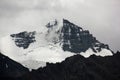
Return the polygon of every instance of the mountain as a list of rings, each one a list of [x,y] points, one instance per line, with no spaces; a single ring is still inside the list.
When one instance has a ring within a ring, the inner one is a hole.
[[[48,38],[55,44],[60,42],[62,44],[62,48],[64,51],[68,51],[76,53],[79,53],[84,52],[90,48],[95,52],[99,52],[103,49],[107,49],[110,50],[109,46],[106,44],[102,43],[97,40],[96,39],[92,34],[90,34],[88,30],[84,30],[80,27],[72,23],[65,19],[63,19],[63,23],[62,27],[60,27],[58,26],[58,22],[57,20],[53,21],[55,22],[49,23],[45,26],[48,28],[48,33],[46,33],[47,38],[48,37],[52,37],[53,38]],[[16,34],[12,34],[11,37],[14,39],[16,46],[21,47],[25,48],[24,49],[28,48],[30,44],[36,41],[35,38],[35,34],[36,34],[35,30],[34,32],[25,32],[27,31]],[[57,27],[58,29],[55,28]]]
[[[38,32],[36,31],[30,32],[26,31],[13,34],[9,35],[5,37],[0,40],[0,48],[2,53],[12,59],[20,63],[24,66],[31,69],[35,69],[35,66],[33,67],[28,64],[29,60],[32,60],[33,64],[31,65],[35,65],[38,66],[38,68],[41,66],[37,65],[36,64],[39,62],[43,62],[41,63],[44,64],[47,62],[54,63],[63,61],[66,58],[74,55],[79,54],[85,57],[89,57],[89,56],[94,54],[98,56],[112,56],[113,54],[112,50],[111,50],[107,44],[102,43],[95,38],[88,30],[84,30],[84,29],[65,19],[61,20],[63,21],[55,20],[53,21],[44,26],[44,30],[42,32]],[[45,65],[40,65],[43,66]],[[37,62],[35,61],[39,61]]]
[[[8,73],[4,74],[4,77],[0,75],[0,79],[5,80],[120,80],[120,52],[118,52],[112,56],[107,56],[103,57],[94,55],[92,55],[88,58],[86,58],[78,54],[67,58],[63,61],[60,63],[52,64],[54,63],[47,63],[46,67],[40,68],[36,70],[32,70],[31,72],[27,72],[29,71],[21,65],[20,65],[14,61],[2,55],[0,57],[0,63],[3,57],[4,57],[8,59],[7,61],[12,63],[7,64],[11,66],[8,68],[12,71],[9,72],[11,76],[8,75]],[[8,71],[8,70],[5,66],[1,68],[0,67],[0,70]],[[18,74],[14,74],[14,73],[16,70],[22,75],[16,76]],[[2,61],[4,61],[3,64],[6,64],[5,60]],[[14,67],[14,71],[12,68],[12,67]],[[16,65],[14,66],[14,64],[18,64]],[[25,71],[25,75],[24,73]],[[2,72],[1,74],[3,74]],[[1,64],[0,66],[1,67]]]
[[[24,74],[29,72],[29,70],[21,65],[22,64],[18,63],[11,59],[6,56],[5,56],[0,53],[0,78],[1,80],[4,79],[6,80],[8,77],[8,80],[10,80],[10,78],[16,78],[20,76],[23,76]]]
[[[3,80],[120,80],[120,52],[118,51],[119,52],[113,54],[113,52],[109,47],[107,44],[102,43],[98,40],[87,30],[85,30],[81,27],[65,19],[61,21],[55,20],[51,22],[44,26],[44,30],[42,32],[32,31],[34,32],[23,31],[25,32],[14,33],[2,38],[0,41],[0,52],[1,50],[0,57],[0,79]]]

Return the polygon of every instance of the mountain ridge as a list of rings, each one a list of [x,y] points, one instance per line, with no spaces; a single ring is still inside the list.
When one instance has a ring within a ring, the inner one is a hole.
[[[67,58],[63,61],[60,63],[54,63],[56,64],[51,63],[47,63],[46,67],[40,68],[36,70],[32,70],[31,72],[28,72],[28,70],[23,74],[22,72],[21,75],[17,76],[10,71],[11,75],[12,76],[9,76],[0,71],[0,73],[3,75],[0,75],[0,79],[5,80],[119,80],[120,78],[120,63],[119,65],[120,57],[120,52],[118,52],[112,56],[101,57],[101,56],[92,55],[88,58],[86,58],[78,54]],[[15,64],[19,64],[17,63],[12,60]],[[0,63],[1,61],[1,55],[0,57]],[[13,69],[15,71],[17,67]],[[26,68],[22,67],[24,71],[24,69]],[[2,57],[5,57],[3,54]],[[10,65],[13,66],[13,64]],[[6,68],[5,68],[6,70],[8,69]],[[11,60],[10,58],[9,60]],[[1,64],[0,66],[1,68]],[[1,70],[3,70],[2,68]]]

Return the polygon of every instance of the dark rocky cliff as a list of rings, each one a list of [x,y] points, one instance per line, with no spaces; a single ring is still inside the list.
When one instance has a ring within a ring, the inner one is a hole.
[[[25,48],[24,49],[28,48],[30,44],[36,41],[35,38],[35,33],[37,32],[31,32],[23,31],[25,32],[21,32],[17,34],[12,34],[10,35],[15,42],[16,46],[21,47]]]

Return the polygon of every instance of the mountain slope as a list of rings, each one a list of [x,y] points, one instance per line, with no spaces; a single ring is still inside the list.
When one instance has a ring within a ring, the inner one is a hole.
[[[22,76],[26,73],[30,72],[29,71],[28,69],[24,67],[20,64],[11,59],[6,56],[5,56],[0,53],[0,79],[4,78],[7,79],[7,77],[18,78],[16,77]]]

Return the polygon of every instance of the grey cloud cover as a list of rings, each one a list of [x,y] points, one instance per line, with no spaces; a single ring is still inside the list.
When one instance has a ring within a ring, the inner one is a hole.
[[[116,51],[116,50],[120,50],[120,27],[120,0],[0,0],[0,38],[1,38],[9,34],[14,33],[21,31],[28,30],[36,30],[40,29],[40,26],[42,26],[46,24],[49,21],[56,18],[64,18],[68,19],[76,24],[81,26],[85,29],[89,29],[92,34],[97,37],[97,39],[101,41],[102,42],[109,44],[112,49]]]

